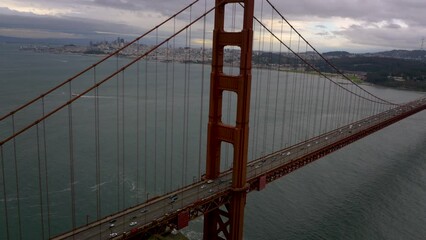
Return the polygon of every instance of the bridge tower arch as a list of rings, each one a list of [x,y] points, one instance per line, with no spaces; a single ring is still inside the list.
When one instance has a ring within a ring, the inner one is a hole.
[[[204,219],[204,239],[221,239],[220,234],[227,239],[237,240],[242,239],[243,231],[244,210],[248,185],[246,181],[246,171],[248,151],[249,119],[251,80],[252,57],[254,0],[216,0],[215,18],[213,34],[213,51],[210,90],[207,152],[206,175],[206,179],[214,179],[218,177],[220,173],[221,142],[226,142],[232,144],[234,149],[232,175],[232,191],[229,204],[226,204],[226,209],[217,209],[205,214]],[[243,29],[239,32],[228,32],[224,30],[225,16],[225,5],[232,3],[241,3],[244,7]],[[240,63],[240,70],[239,75],[235,76],[228,75],[223,72],[224,58],[224,48],[227,46],[237,46],[241,48]],[[222,101],[224,91],[228,91],[235,92],[237,96],[237,113],[235,125],[227,125],[222,122]]]

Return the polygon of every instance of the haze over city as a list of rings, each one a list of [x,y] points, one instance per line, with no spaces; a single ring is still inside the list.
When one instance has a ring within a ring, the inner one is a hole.
[[[321,51],[345,50],[352,52],[369,52],[396,49],[416,50],[422,48],[422,42],[426,34],[426,19],[423,15],[426,6],[426,2],[421,0],[399,1],[395,0],[355,1],[344,0],[340,1],[325,0],[319,1],[287,1],[273,0],[271,1],[298,30],[308,39],[315,40],[315,46]],[[191,0],[175,1],[168,0],[158,1],[142,0],[138,1],[126,0],[115,1],[111,0],[66,0],[62,1],[40,0],[2,0],[0,4],[0,36],[7,37],[32,39],[83,39],[92,40],[113,39],[118,36],[131,39],[141,34],[191,2]],[[198,13],[205,10],[195,6],[193,11]],[[260,15],[260,8],[256,8],[256,15]],[[261,5],[263,1],[257,0],[256,4]]]

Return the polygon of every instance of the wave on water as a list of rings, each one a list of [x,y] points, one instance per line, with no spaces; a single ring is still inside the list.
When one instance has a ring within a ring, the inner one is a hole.
[[[134,181],[130,179],[126,178],[124,181],[129,187],[129,191],[133,192],[136,188],[136,186],[135,181]]]
[[[183,230],[180,231],[189,239],[192,240],[196,240],[203,239],[203,234],[202,232],[198,232],[191,230],[187,231]]]
[[[67,188],[65,188],[61,190],[50,192],[53,193],[61,193],[71,191],[71,188],[69,187]]]
[[[95,98],[100,99],[115,99],[118,97],[114,96],[101,96],[87,95],[83,95],[76,93],[71,93],[72,98],[73,97],[80,96],[80,98],[86,98],[91,99]],[[70,93],[66,92],[60,92],[62,93],[50,94],[53,95],[58,96],[67,95]]]
[[[99,184],[96,184],[90,187],[89,187],[93,193],[94,190],[95,191],[102,186],[110,182],[111,181],[106,181]]]
[[[19,201],[18,200],[20,201],[28,199],[27,197],[22,197],[18,199],[19,198],[13,197],[9,197],[8,199],[7,197],[7,202]],[[1,200],[0,198],[0,202],[5,202],[5,200],[3,197]]]

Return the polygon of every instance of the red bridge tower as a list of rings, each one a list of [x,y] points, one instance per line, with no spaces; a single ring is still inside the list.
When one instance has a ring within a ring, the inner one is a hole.
[[[226,205],[226,210],[217,209],[206,214],[204,220],[204,239],[221,239],[220,234],[221,232],[226,239],[238,240],[242,239],[243,231],[244,210],[246,199],[246,191],[248,188],[246,181],[246,171],[248,150],[249,120],[251,80],[253,33],[253,22],[254,0],[216,0],[215,19],[215,23],[213,35],[213,53],[211,79],[208,133],[206,175],[206,179],[214,179],[218,177],[220,173],[221,142],[226,142],[232,144],[234,149],[232,183],[232,194],[230,203]],[[239,32],[227,32],[224,30],[225,16],[225,5],[231,3],[241,3],[244,7],[244,18],[243,29]],[[224,52],[225,46],[237,46],[241,48],[240,65],[240,71],[238,76],[230,76],[223,73]],[[231,91],[237,93],[237,113],[235,125],[227,125],[222,122],[222,100],[224,91]]]

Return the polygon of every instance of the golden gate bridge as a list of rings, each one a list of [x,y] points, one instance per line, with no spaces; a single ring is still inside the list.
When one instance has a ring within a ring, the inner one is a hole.
[[[416,113],[426,109],[426,97],[405,103],[393,103],[369,91],[340,71],[317,51],[284,17],[268,0],[256,3],[252,0],[217,0],[212,2],[196,0],[134,40],[60,84],[0,118],[1,185],[3,201],[0,219],[2,224],[1,239],[119,239],[142,238],[169,228],[183,229],[193,219],[204,216],[204,239],[242,239],[245,201],[247,193],[264,189],[267,184],[355,141]],[[326,62],[331,70],[323,73],[315,66],[318,61]]]

